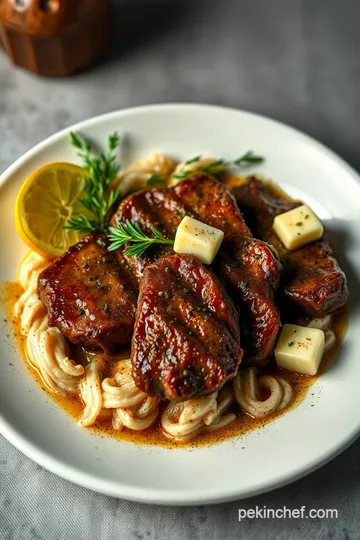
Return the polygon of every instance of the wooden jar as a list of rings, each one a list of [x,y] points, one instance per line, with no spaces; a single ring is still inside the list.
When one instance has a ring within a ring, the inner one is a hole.
[[[109,0],[0,0],[0,43],[5,51],[15,64],[43,76],[65,76],[88,66],[92,63],[102,50],[107,42],[109,21]]]

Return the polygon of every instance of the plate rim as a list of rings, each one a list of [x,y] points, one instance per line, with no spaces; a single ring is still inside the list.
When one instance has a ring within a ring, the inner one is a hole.
[[[29,149],[19,157],[0,174],[0,188],[15,171],[26,162],[26,160],[47,146],[52,144],[59,140],[70,131],[99,124],[116,115],[128,115],[145,113],[157,109],[168,110],[181,108],[188,109],[198,109],[228,112],[241,115],[250,118],[256,118],[261,120],[265,120],[279,127],[285,127],[293,133],[316,146],[319,149],[325,152],[330,158],[334,159],[360,182],[360,173],[342,157],[328,146],[318,140],[314,137],[286,123],[271,117],[243,109],[202,103],[194,103],[172,102],[174,103],[154,104],[144,105],[114,110],[106,113],[99,114],[70,125],[50,135]]]
[[[109,496],[145,503],[153,504],[185,506],[203,504],[213,504],[248,498],[274,490],[296,481],[308,475],[328,463],[349,447],[360,436],[360,424],[338,445],[323,453],[321,459],[315,458],[294,473],[285,473],[266,483],[240,494],[236,489],[229,490],[227,494],[216,495],[215,491],[209,494],[209,490],[194,498],[192,491],[182,491],[180,497],[173,491],[157,488],[150,490],[143,488],[99,479],[62,462],[31,442],[14,427],[11,423],[6,421],[0,410],[0,433],[13,445],[26,456],[49,471],[75,484]],[[33,146],[11,164],[0,176],[0,189],[26,161],[58,141],[68,134],[70,130],[76,130],[89,129],[117,116],[121,117],[145,113],[160,110],[169,111],[177,109],[219,111],[240,115],[249,119],[254,118],[267,121],[278,127],[285,128],[294,134],[317,148],[340,166],[358,182],[360,182],[360,176],[354,168],[335,152],[313,137],[287,124],[270,117],[241,109],[214,105],[191,103],[165,103],[120,109],[94,116],[71,125],[51,135]]]

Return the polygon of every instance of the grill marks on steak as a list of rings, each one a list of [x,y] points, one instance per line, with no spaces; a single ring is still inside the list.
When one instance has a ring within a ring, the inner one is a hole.
[[[153,227],[160,231],[166,238],[174,239],[177,227],[186,213],[184,208],[181,202],[170,189],[162,188],[154,188],[149,190],[143,190],[129,196],[121,202],[111,221],[112,226],[116,227],[117,223],[123,223],[128,220],[134,224],[138,223],[144,232],[152,236],[151,227]],[[163,255],[168,254],[172,254],[174,250],[169,246],[153,246],[147,250],[145,254],[141,257],[124,255],[134,274],[139,282],[147,265],[153,262]],[[123,253],[124,249],[116,250],[116,254]]]
[[[195,257],[187,256],[173,255],[160,259],[146,268],[141,284],[131,354],[134,381],[139,388],[150,395],[158,395],[171,400],[183,400],[213,392],[222,387],[224,383],[235,375],[239,366],[243,352],[240,346],[240,336],[236,311],[230,299],[213,274],[202,266]]]
[[[260,364],[266,361],[271,354],[277,337],[280,324],[280,317],[274,302],[274,295],[279,285],[281,266],[274,252],[269,245],[259,240],[254,239],[237,206],[235,199],[223,184],[207,176],[199,175],[178,184],[174,189],[177,195],[198,219],[220,229],[224,232],[225,238],[214,262],[214,268],[225,284],[231,291],[240,309],[240,315],[242,339],[242,345],[245,351],[244,360],[248,365]]]
[[[259,274],[257,261],[249,255],[243,244],[244,238],[252,239],[252,235],[238,208],[234,197],[226,187],[212,177],[198,172],[190,178],[184,180],[171,189],[155,188],[136,193],[122,202],[112,220],[113,226],[128,219],[133,223],[138,222],[145,231],[151,232],[151,226],[156,227],[168,238],[174,238],[176,229],[185,215],[190,215],[203,222],[218,228],[224,232],[225,239],[239,235],[239,241],[233,240],[226,256],[222,246],[216,260],[231,259],[230,263],[220,265],[215,264],[226,284],[230,286],[240,309],[242,330],[246,336],[245,356],[249,364],[258,364],[267,360],[272,351],[272,347],[276,339],[280,323],[278,312],[273,299],[278,284],[281,268],[274,254],[264,242],[257,241],[257,249],[264,261],[269,260],[268,269]],[[160,247],[147,251],[143,257],[126,257],[129,264],[140,281],[147,266],[163,255],[173,253],[171,248]],[[266,278],[267,284],[261,283]]]
[[[143,190],[129,196],[121,202],[117,210],[112,219],[114,226],[119,222],[123,222],[128,220],[134,223],[139,223],[140,227],[147,233],[151,233],[151,226],[156,228],[162,232],[174,236],[178,225],[185,213],[183,206],[171,189],[157,187],[147,190]]]
[[[225,186],[211,177],[203,174],[195,174],[194,176],[179,183],[172,189],[177,196],[182,202],[188,214],[206,223],[223,231],[225,236],[237,233],[251,237],[252,235],[245,222],[237,206],[235,198]]]
[[[131,339],[136,318],[132,347],[133,376],[138,387],[150,394],[181,400],[215,391],[235,375],[243,355],[240,345],[238,315],[231,301],[213,274],[193,257],[174,255],[170,246],[153,247],[142,257],[126,256],[123,249],[109,254],[105,235],[88,235],[40,274],[37,291],[48,312],[50,326],[57,326],[70,341],[88,348],[99,348],[108,352]],[[166,237],[174,238],[177,227],[186,214],[223,230],[225,238],[214,264],[214,268],[240,307],[242,346],[245,350],[245,362],[250,365],[265,362],[272,352],[280,324],[278,312],[274,304],[274,294],[279,284],[281,265],[274,250],[267,242],[274,245],[284,266],[285,295],[310,314],[320,316],[336,311],[345,305],[348,294],[345,276],[339,267],[328,241],[324,239],[294,251],[286,250],[271,228],[275,216],[301,204],[275,195],[253,177],[233,191],[245,214],[246,224],[234,198],[226,187],[211,177],[198,173],[171,189],[156,188],[135,193],[122,202],[112,219],[112,225],[128,220],[139,225],[148,234],[154,226]],[[140,292],[137,313],[136,308],[139,282]],[[261,240],[253,238],[250,229]]]
[[[271,247],[263,242],[256,239],[237,234],[225,239],[216,262],[216,270],[232,293],[232,298],[241,299],[240,308],[240,318],[242,342],[242,346],[246,352],[244,363],[248,365],[257,365],[266,361],[272,353],[280,325],[280,316],[274,305],[274,293],[279,285],[281,266]]]
[[[125,343],[131,339],[135,317],[137,299],[136,284],[126,262],[119,254],[119,260],[107,250],[108,243],[105,235],[89,235],[72,247],[61,257],[54,262],[40,274],[38,282],[38,293],[47,310],[50,326],[57,326],[68,340],[90,349],[102,349],[106,352],[112,352],[115,346]]]
[[[284,286],[284,291],[287,298],[295,303],[304,311],[310,315],[319,317],[336,312],[344,307],[348,298],[347,280],[336,259],[330,244],[326,237],[320,240],[291,251],[285,248],[272,229],[273,220],[275,216],[301,205],[302,203],[289,200],[274,193],[261,182],[254,177],[250,177],[241,185],[233,190],[236,199],[253,233],[260,238],[272,244],[278,252],[284,269],[282,279]]]
[[[131,195],[121,202],[111,221],[113,227],[128,220],[133,224],[138,223],[145,232],[151,235],[151,227],[158,229],[166,238],[174,239],[177,228],[184,216],[189,215],[220,229],[227,235],[236,232],[252,236],[237,207],[235,199],[223,185],[211,177],[197,173],[190,178],[181,182],[173,188],[155,188],[148,190],[143,190]],[[162,255],[173,253],[172,248],[167,246],[156,246],[149,249],[143,257],[125,256],[138,279],[140,281],[146,266],[156,260]]]

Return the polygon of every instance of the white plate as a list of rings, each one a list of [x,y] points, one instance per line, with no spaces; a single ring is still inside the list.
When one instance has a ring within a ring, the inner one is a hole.
[[[75,483],[109,495],[145,502],[172,504],[195,504],[224,501],[254,495],[281,486],[310,472],[332,458],[356,438],[360,430],[359,353],[360,317],[356,304],[359,294],[355,275],[360,276],[360,177],[343,161],[319,143],[293,129],[268,119],[244,112],[215,107],[192,105],[167,105],[145,107],[115,112],[84,122],[73,127],[103,144],[111,132],[117,130],[128,135],[127,162],[156,150],[184,158],[202,154],[231,159],[250,149],[266,157],[266,163],[256,169],[277,180],[289,193],[302,198],[327,222],[349,280],[352,301],[349,329],[335,365],[317,382],[301,406],[276,420],[263,429],[218,445],[190,450],[140,446],[94,435],[79,427],[40,390],[28,372],[12,341],[6,337],[7,330],[1,318],[3,339],[0,344],[1,371],[0,384],[1,407],[0,428],[4,436],[25,454],[49,470]],[[68,142],[68,129],[51,137],[20,158],[1,178],[0,221],[0,279],[14,280],[19,263],[26,250],[16,234],[13,221],[13,210],[16,193],[24,179],[39,166],[51,161],[74,160],[75,154]]]

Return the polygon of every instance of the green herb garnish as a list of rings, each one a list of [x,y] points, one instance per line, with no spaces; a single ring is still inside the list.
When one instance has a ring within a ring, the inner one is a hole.
[[[119,144],[120,140],[119,135],[115,133],[109,136],[107,153],[97,153],[90,141],[77,133],[71,131],[70,136],[71,143],[78,151],[78,155],[82,160],[84,167],[88,170],[85,179],[85,184],[82,197],[79,201],[84,209],[84,214],[77,213],[70,216],[64,228],[69,231],[79,231],[83,233],[96,232],[105,232],[107,225],[109,212],[112,207],[118,200],[120,196],[120,189],[109,189],[109,185],[116,175],[119,169],[116,159],[115,151]]]
[[[142,256],[147,249],[152,245],[157,244],[162,244],[173,245],[174,241],[166,238],[156,229],[154,227],[150,227],[153,237],[147,236],[141,228],[139,223],[133,224],[127,219],[124,223],[118,223],[117,227],[109,227],[110,235],[109,233],[110,246],[107,248],[111,251],[118,249],[127,243],[132,245],[127,246],[124,252],[127,255]]]
[[[234,165],[239,166],[244,166],[252,164],[259,164],[263,162],[264,160],[265,159],[261,156],[255,155],[252,151],[248,151],[242,156],[233,161]]]
[[[288,342],[288,347],[292,347],[295,343],[295,341],[290,341],[292,342]]]
[[[203,167],[202,166],[199,170],[207,174],[209,174],[215,176],[220,173],[223,171],[215,170],[220,168],[218,167],[226,167],[227,164],[225,160],[221,159],[208,164],[210,165]]]
[[[185,162],[185,165],[193,164],[191,163],[197,162],[201,159],[201,155],[197,155],[199,156],[195,156],[195,157],[190,159]]]
[[[183,169],[181,170],[175,174],[171,174],[172,178],[181,179],[179,180],[187,178],[192,172],[194,172],[193,170],[189,170]]]
[[[180,170],[176,173],[171,175],[172,177],[181,180],[186,178],[194,172],[202,172],[209,175],[216,176],[222,173],[222,168],[229,167],[233,166],[242,167],[255,164],[259,164],[263,162],[264,158],[255,154],[251,151],[248,151],[241,156],[229,162],[223,159],[216,160],[208,165],[194,169],[191,168],[187,169],[186,166],[201,160],[201,155],[197,156],[186,161],[184,168]]]
[[[165,179],[161,177],[161,175],[160,174],[156,172],[157,173],[153,173],[147,181],[147,185],[150,186],[154,186],[165,182]]]
[[[101,258],[101,262],[105,264],[116,264],[116,261],[111,257],[104,256],[102,257]]]

